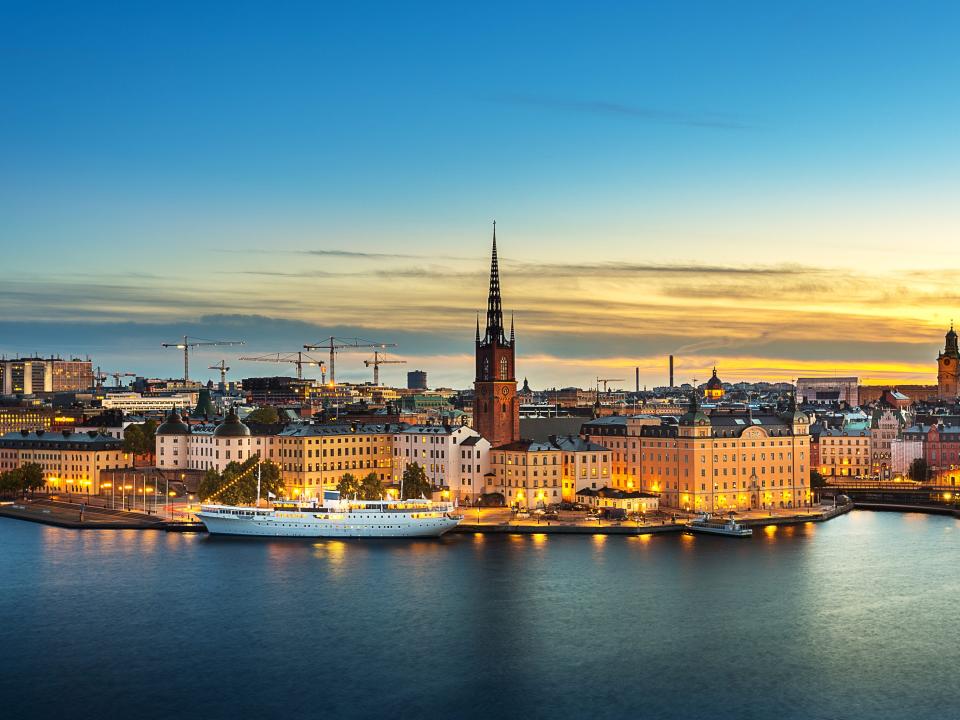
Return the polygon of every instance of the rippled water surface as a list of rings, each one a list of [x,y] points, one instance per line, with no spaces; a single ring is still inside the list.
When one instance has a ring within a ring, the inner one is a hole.
[[[759,529],[751,540],[672,535],[639,537],[451,536],[435,541],[250,541],[137,531],[69,531],[0,518],[0,712],[8,718],[348,718],[357,717],[536,718],[956,718],[960,587],[960,521],[945,517],[856,512],[822,525]]]

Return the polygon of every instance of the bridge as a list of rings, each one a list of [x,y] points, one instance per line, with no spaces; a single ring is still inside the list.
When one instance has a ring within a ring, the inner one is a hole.
[[[827,498],[846,495],[852,499],[856,507],[868,509],[894,509],[949,513],[960,516],[960,486],[930,485],[906,481],[900,482],[865,480],[849,480],[842,483],[825,485],[819,491],[822,498]]]

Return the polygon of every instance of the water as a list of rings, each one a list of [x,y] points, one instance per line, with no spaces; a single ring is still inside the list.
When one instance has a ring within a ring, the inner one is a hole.
[[[245,541],[139,531],[69,531],[0,518],[0,707],[7,718],[268,718],[275,717],[616,718],[957,718],[954,677],[959,664],[958,629],[960,522],[946,517],[855,512],[822,525],[762,530],[751,540],[670,535],[641,537],[449,536],[438,541]]]

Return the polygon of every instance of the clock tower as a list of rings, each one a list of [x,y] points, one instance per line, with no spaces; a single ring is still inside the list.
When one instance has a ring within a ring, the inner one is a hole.
[[[473,427],[495,447],[520,440],[519,425],[519,409],[515,373],[515,336],[512,317],[509,340],[505,332],[501,302],[495,226],[494,222],[492,255],[485,331],[481,337],[479,317],[477,321],[475,346],[476,365],[474,389]]]
[[[958,337],[951,322],[951,327],[945,337],[945,347],[938,357],[938,398],[946,400],[955,400],[960,392],[960,386],[957,385],[960,378],[960,350],[958,350]]]

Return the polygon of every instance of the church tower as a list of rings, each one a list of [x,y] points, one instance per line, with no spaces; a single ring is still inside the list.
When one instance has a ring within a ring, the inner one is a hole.
[[[952,324],[945,337],[945,349],[938,356],[938,398],[948,400],[954,400],[958,397],[960,373],[960,350],[958,350],[958,337]]]
[[[476,368],[475,372],[474,428],[495,447],[519,440],[519,409],[515,373],[515,336],[512,317],[509,340],[506,335],[501,304],[500,284],[496,240],[496,224],[494,221],[492,255],[485,331],[481,337],[478,317],[475,342]]]

